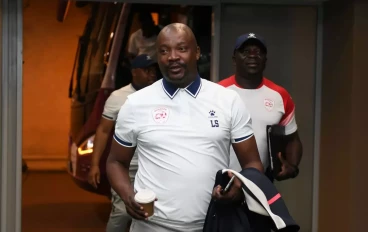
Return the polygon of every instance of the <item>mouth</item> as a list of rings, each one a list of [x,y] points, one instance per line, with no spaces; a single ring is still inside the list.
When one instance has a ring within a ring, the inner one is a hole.
[[[181,65],[178,65],[177,64],[169,66],[169,72],[173,74],[179,74],[182,70],[183,69]]]
[[[258,67],[259,64],[257,63],[247,63],[245,64],[249,67],[255,68],[253,67]]]

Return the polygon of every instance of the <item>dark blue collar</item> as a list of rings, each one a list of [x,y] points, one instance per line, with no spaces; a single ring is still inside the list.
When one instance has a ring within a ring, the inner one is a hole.
[[[201,79],[198,75],[195,80],[185,88],[186,92],[192,96],[192,97],[196,98],[200,90],[202,85],[201,83]],[[169,82],[164,78],[162,78],[162,86],[166,94],[172,99],[173,99],[179,90],[179,88],[178,88]]]

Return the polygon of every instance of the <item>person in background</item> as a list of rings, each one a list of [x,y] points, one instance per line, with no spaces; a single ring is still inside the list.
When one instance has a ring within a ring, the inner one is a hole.
[[[295,178],[299,172],[298,167],[302,157],[302,144],[298,134],[295,116],[295,105],[290,95],[285,89],[266,78],[263,74],[266,66],[267,58],[267,48],[264,39],[260,36],[253,33],[247,33],[237,38],[232,59],[235,66],[235,74],[219,82],[220,85],[236,91],[241,97],[244,103],[249,110],[252,118],[252,124],[260,156],[267,176],[273,181],[270,168],[270,163],[268,151],[267,136],[266,129],[267,125],[273,125],[278,124],[285,126],[286,142],[285,154],[279,153],[279,158],[282,164],[282,170],[275,179],[280,181],[291,178]],[[230,159],[230,168],[236,170],[240,170],[241,168],[233,150],[231,150]]]
[[[100,168],[99,168],[101,156],[105,150],[108,139],[113,130],[118,113],[122,105],[126,102],[127,96],[145,87],[150,85],[156,81],[156,63],[149,55],[143,54],[134,58],[131,63],[132,79],[132,83],[115,91],[110,95],[105,104],[104,109],[100,123],[97,129],[92,156],[91,168],[89,174],[88,181],[93,187],[97,188],[100,181]],[[111,190],[112,194],[112,208],[106,231],[109,232],[124,232],[128,225],[128,223],[131,219],[127,213],[124,204],[114,190]],[[129,175],[132,181],[133,181],[138,168],[137,156],[134,156],[130,165]]]
[[[128,46],[128,53],[131,59],[138,55],[142,54],[146,54],[152,58],[153,60],[157,60],[156,49],[156,44],[157,36],[160,31],[160,27],[155,25],[154,21],[150,12],[145,11],[140,13],[138,18],[140,24],[140,28],[131,35],[129,39]]]

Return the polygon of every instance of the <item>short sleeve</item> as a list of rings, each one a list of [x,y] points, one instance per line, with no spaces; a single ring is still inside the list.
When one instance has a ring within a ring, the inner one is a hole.
[[[112,93],[107,100],[105,104],[104,109],[102,115],[103,118],[114,121],[116,120],[120,109],[123,104],[124,104],[125,100],[126,99],[122,99],[122,97],[118,96],[113,93]]]
[[[253,135],[252,122],[250,114],[245,105],[238,94],[235,94],[235,97],[232,105],[231,114],[231,139],[232,143],[238,143],[248,139],[252,137]]]
[[[127,147],[135,147],[136,145],[137,136],[135,128],[136,127],[136,123],[134,115],[134,108],[128,98],[119,111],[115,127],[114,139],[121,145]]]
[[[284,110],[285,112],[279,123],[280,125],[285,126],[285,134],[288,135],[294,133],[296,130],[297,132],[297,126],[295,116],[295,105],[290,95],[287,93],[288,94],[283,94],[283,98]]]
[[[136,45],[136,40],[137,32],[135,32],[130,36],[128,44],[128,52],[132,54],[137,55],[138,53],[138,49]]]

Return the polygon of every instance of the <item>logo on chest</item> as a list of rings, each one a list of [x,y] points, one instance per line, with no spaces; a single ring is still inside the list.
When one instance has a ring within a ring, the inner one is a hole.
[[[153,118],[156,123],[162,123],[160,124],[167,122],[167,121],[169,117],[170,112],[168,108],[162,107],[160,107],[153,110],[152,113]]]
[[[209,113],[209,117],[207,117],[211,119],[210,120],[211,127],[219,127],[219,122],[217,118],[219,117],[216,116],[216,112],[214,110],[210,110]]]
[[[274,101],[270,99],[264,99],[264,108],[265,106],[266,110],[271,111],[272,111],[272,110],[274,107]]]

